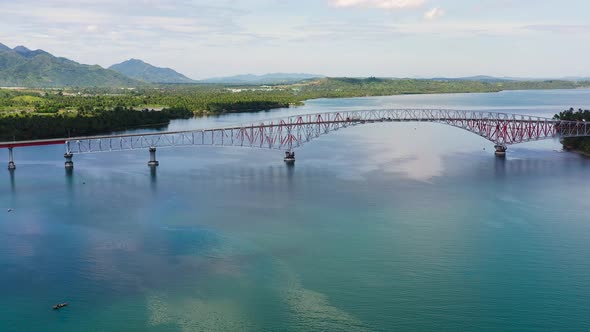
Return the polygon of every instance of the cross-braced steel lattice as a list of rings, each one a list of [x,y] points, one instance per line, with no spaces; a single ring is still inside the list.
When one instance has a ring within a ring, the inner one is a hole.
[[[348,111],[300,115],[249,124],[210,129],[88,137],[65,139],[67,153],[85,153],[145,149],[156,147],[190,146],[194,145],[229,146],[276,149],[290,151],[320,136],[342,128],[364,124],[379,122],[432,122],[446,124],[472,132],[502,147],[513,144],[550,138],[567,137],[590,136],[590,126],[587,122],[564,121],[534,116],[512,114],[496,112],[432,109],[385,109],[381,110]]]

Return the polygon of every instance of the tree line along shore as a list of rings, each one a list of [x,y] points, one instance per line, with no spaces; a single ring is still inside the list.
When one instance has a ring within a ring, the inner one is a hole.
[[[69,137],[100,134],[141,127],[161,127],[167,125],[170,120],[205,115],[210,115],[233,112],[251,112],[302,105],[305,100],[320,98],[336,98],[412,94],[497,92],[505,90],[548,89],[569,89],[590,87],[590,82],[553,81],[500,81],[496,82],[439,80],[395,79],[383,79],[371,77],[366,79],[346,78],[327,78],[304,81],[290,85],[234,86],[195,84],[152,85],[147,87],[129,88],[5,89],[0,89],[0,141]]]

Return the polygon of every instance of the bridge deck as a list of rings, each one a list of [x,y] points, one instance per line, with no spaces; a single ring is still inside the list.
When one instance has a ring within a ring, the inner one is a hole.
[[[4,142],[0,142],[0,148],[10,148],[23,147],[36,146],[55,145],[64,144],[69,139],[63,138],[56,139],[50,139],[32,140],[22,141]]]
[[[435,122],[447,124],[470,131],[491,141],[496,144],[513,144],[533,140],[561,136],[590,136],[590,125],[584,122],[563,121],[533,116],[509,114],[494,112],[447,110],[412,110],[383,110],[349,111],[315,114],[298,115],[280,119],[274,119],[246,125],[240,125],[217,128],[200,129],[177,131],[156,131],[152,132],[34,140],[7,142],[0,142],[0,148],[6,148],[66,144],[68,152],[78,153],[134,149],[152,145],[161,146],[188,145],[186,141],[192,140],[192,145],[227,145],[290,149],[321,135],[340,128],[361,124],[379,122]],[[202,136],[202,143],[195,142],[195,134]],[[77,151],[69,150],[72,145],[78,146]]]

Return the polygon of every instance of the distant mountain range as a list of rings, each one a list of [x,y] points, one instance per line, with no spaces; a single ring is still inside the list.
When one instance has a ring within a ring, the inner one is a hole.
[[[590,81],[590,77],[585,77],[571,76],[567,76],[560,79],[571,81]]]
[[[55,56],[43,50],[31,50],[24,46],[19,46],[12,48],[0,43],[0,86],[47,87],[133,87],[153,83],[180,83],[184,84],[199,83],[244,85],[287,84],[325,77],[324,75],[300,73],[275,73],[260,75],[251,74],[212,78],[196,81],[172,69],[156,67],[138,59],[132,59],[113,65],[107,69],[97,65],[86,65],[64,58]],[[563,80],[572,81],[590,81],[590,77],[536,78],[497,77],[480,75],[476,76],[454,78],[438,77],[421,79],[426,79],[450,81],[473,81],[490,82]]]
[[[284,84],[297,82],[299,81],[317,78],[322,78],[326,76],[322,75],[301,73],[269,73],[271,74],[257,75],[249,74],[205,79],[200,81],[202,83],[233,84]]]
[[[461,77],[455,78],[439,77],[431,78],[432,80],[447,81],[469,81],[490,82],[501,82],[512,81],[515,79],[507,78],[501,78],[490,76],[483,75],[479,75],[477,76]]]
[[[559,80],[564,81],[589,81],[590,77],[576,77],[572,76],[555,78],[556,77],[538,78],[514,77],[496,77],[484,75],[480,75],[476,76],[462,77],[453,78],[443,77],[425,78],[428,79],[443,81],[470,81],[491,82],[489,83],[498,82],[523,81],[527,81],[531,82],[538,81]]]
[[[169,68],[164,68],[156,67],[138,59],[131,59],[111,66],[108,68],[134,79],[150,83],[195,83],[197,82]]]
[[[66,86],[89,87],[136,86],[142,83],[117,72],[105,69],[97,65],[84,65],[65,58],[56,57],[42,50],[31,50],[23,46],[18,46],[12,49],[0,43],[0,86],[48,87],[62,87]]]

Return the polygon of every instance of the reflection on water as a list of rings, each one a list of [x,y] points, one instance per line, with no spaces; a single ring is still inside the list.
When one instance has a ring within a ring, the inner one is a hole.
[[[502,178],[505,176],[506,170],[506,157],[504,156],[496,156],[494,159],[494,169],[496,178]]]
[[[66,166],[65,170],[66,178],[68,182],[69,186],[73,180],[74,169],[72,168],[67,168]]]
[[[13,169],[9,169],[9,172],[10,182],[11,191],[14,195],[16,187],[15,186],[15,170]]]
[[[156,190],[157,188],[157,167],[151,166],[150,169],[150,178],[151,188],[152,190]]]

